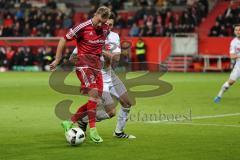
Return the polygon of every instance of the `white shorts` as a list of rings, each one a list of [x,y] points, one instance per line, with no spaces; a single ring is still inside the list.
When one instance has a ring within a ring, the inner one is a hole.
[[[230,79],[236,81],[240,78],[240,66],[239,65],[235,65],[230,75]]]
[[[111,81],[103,82],[103,88],[102,101],[103,105],[109,105],[114,103],[113,97],[112,96],[116,97],[117,99],[126,92],[127,92],[127,90],[122,81],[113,73],[112,72]],[[104,77],[103,78],[104,80]]]

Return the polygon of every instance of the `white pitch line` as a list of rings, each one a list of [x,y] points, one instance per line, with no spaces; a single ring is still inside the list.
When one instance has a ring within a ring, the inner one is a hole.
[[[216,118],[229,117],[236,116],[240,116],[240,113],[231,113],[229,114],[225,114],[215,115],[203,116],[199,116],[193,117],[190,119],[194,120],[197,119],[195,120],[200,119],[211,119]],[[159,123],[168,122],[172,122],[168,120],[163,120],[161,121],[148,121],[145,123]],[[186,120],[184,119],[179,119],[179,121]]]
[[[179,122],[171,122],[167,123],[163,123],[163,124],[167,124],[171,125],[169,124],[176,125],[185,125],[200,126],[209,126],[224,127],[233,127],[240,128],[240,125],[236,125],[224,124],[212,124],[204,123],[206,124],[202,123],[191,123],[187,122],[189,123]]]
[[[224,114],[216,115],[204,116],[200,116],[192,117],[192,119],[205,119],[218,118],[225,117],[238,116],[240,115],[240,113],[232,113],[230,114]]]
[[[184,125],[202,126],[212,126],[229,127],[235,127],[239,128],[240,126],[240,125],[236,125],[224,124],[215,124],[201,123],[185,122],[181,122],[181,120],[178,121],[180,122],[173,122],[165,120],[163,121],[149,121],[145,123],[159,123],[163,124]],[[218,115],[204,116],[200,116],[192,117],[192,119],[207,119],[218,118],[227,117],[236,116],[240,116],[240,113],[232,113],[230,114],[222,114]]]

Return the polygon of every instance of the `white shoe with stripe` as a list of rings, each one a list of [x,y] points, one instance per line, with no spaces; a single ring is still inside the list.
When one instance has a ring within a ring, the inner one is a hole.
[[[129,135],[123,132],[119,133],[114,132],[113,135],[114,137],[126,139],[135,139],[136,137],[132,135]]]

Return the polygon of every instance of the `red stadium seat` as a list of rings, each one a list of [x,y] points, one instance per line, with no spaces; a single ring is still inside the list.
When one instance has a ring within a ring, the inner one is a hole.
[[[115,28],[114,27],[112,31],[117,33],[120,34],[121,30],[122,29]]]
[[[133,17],[135,14],[135,12],[123,11],[118,12],[118,14],[126,21],[130,18],[128,17]]]
[[[121,29],[120,36],[125,37],[129,35],[129,33],[130,29]]]

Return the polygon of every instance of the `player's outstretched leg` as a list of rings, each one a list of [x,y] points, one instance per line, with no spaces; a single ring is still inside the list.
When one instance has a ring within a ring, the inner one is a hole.
[[[229,88],[229,87],[235,83],[235,81],[230,79],[229,81],[225,82],[221,88],[221,89],[218,94],[214,99],[215,104],[216,103],[219,103],[221,100],[223,95]]]
[[[120,110],[118,114],[118,119],[115,131],[114,130],[113,136],[119,138],[125,138],[132,139],[136,138],[135,136],[127,134],[124,131],[124,129],[126,125],[128,119],[128,115],[130,111],[131,105],[130,100],[129,100],[127,92],[126,92],[121,96],[120,97],[120,102],[122,106],[121,105]]]
[[[63,128],[65,132],[66,132],[74,126],[74,122],[75,124],[78,120],[79,119],[85,115],[86,115],[87,109],[87,107],[88,103],[85,104],[78,109],[76,113],[72,116],[70,121],[67,120],[62,122],[61,125]]]
[[[135,136],[127,134],[124,131],[124,129],[126,125],[128,119],[128,115],[130,111],[130,108],[127,108],[121,107],[118,115],[118,119],[116,128],[113,134],[114,137],[121,138],[127,138],[132,139],[136,138]]]
[[[101,108],[102,109],[97,109],[96,117],[96,121],[99,122],[106,119],[109,119],[114,116],[112,112],[116,113],[115,112],[115,108],[113,107],[110,108],[114,110],[113,111],[111,110],[110,114],[105,111],[103,107],[103,109]],[[81,119],[77,121],[79,128],[81,128],[85,133],[86,136],[86,132],[88,123],[89,120],[87,115]],[[99,106],[98,108],[100,108]]]
[[[90,102],[93,102],[88,104],[91,106],[88,106],[88,115],[90,131],[89,136],[90,140],[91,140],[96,143],[100,143],[104,141],[103,140],[98,133],[96,127],[96,109],[97,103],[92,101]]]
[[[103,140],[98,133],[96,127],[96,111],[98,103],[100,103],[100,101],[101,101],[99,97],[101,90],[99,89],[93,88],[95,89],[91,89],[88,93],[89,97],[90,95],[87,107],[87,112],[89,123],[90,131],[89,136],[90,140],[91,140],[96,143],[100,143],[104,141]]]
[[[96,107],[97,103],[91,100],[89,100],[87,104],[86,104],[78,110],[76,114],[71,118],[72,122],[72,124],[76,122],[77,122],[79,127],[85,132],[86,132],[87,126],[89,121],[90,132],[89,137],[93,142],[99,143],[104,141],[103,140],[99,135],[97,131],[95,123],[96,123]],[[65,130],[71,129],[68,126],[71,121],[64,121],[64,128],[66,128]],[[86,114],[83,114],[84,113]]]

